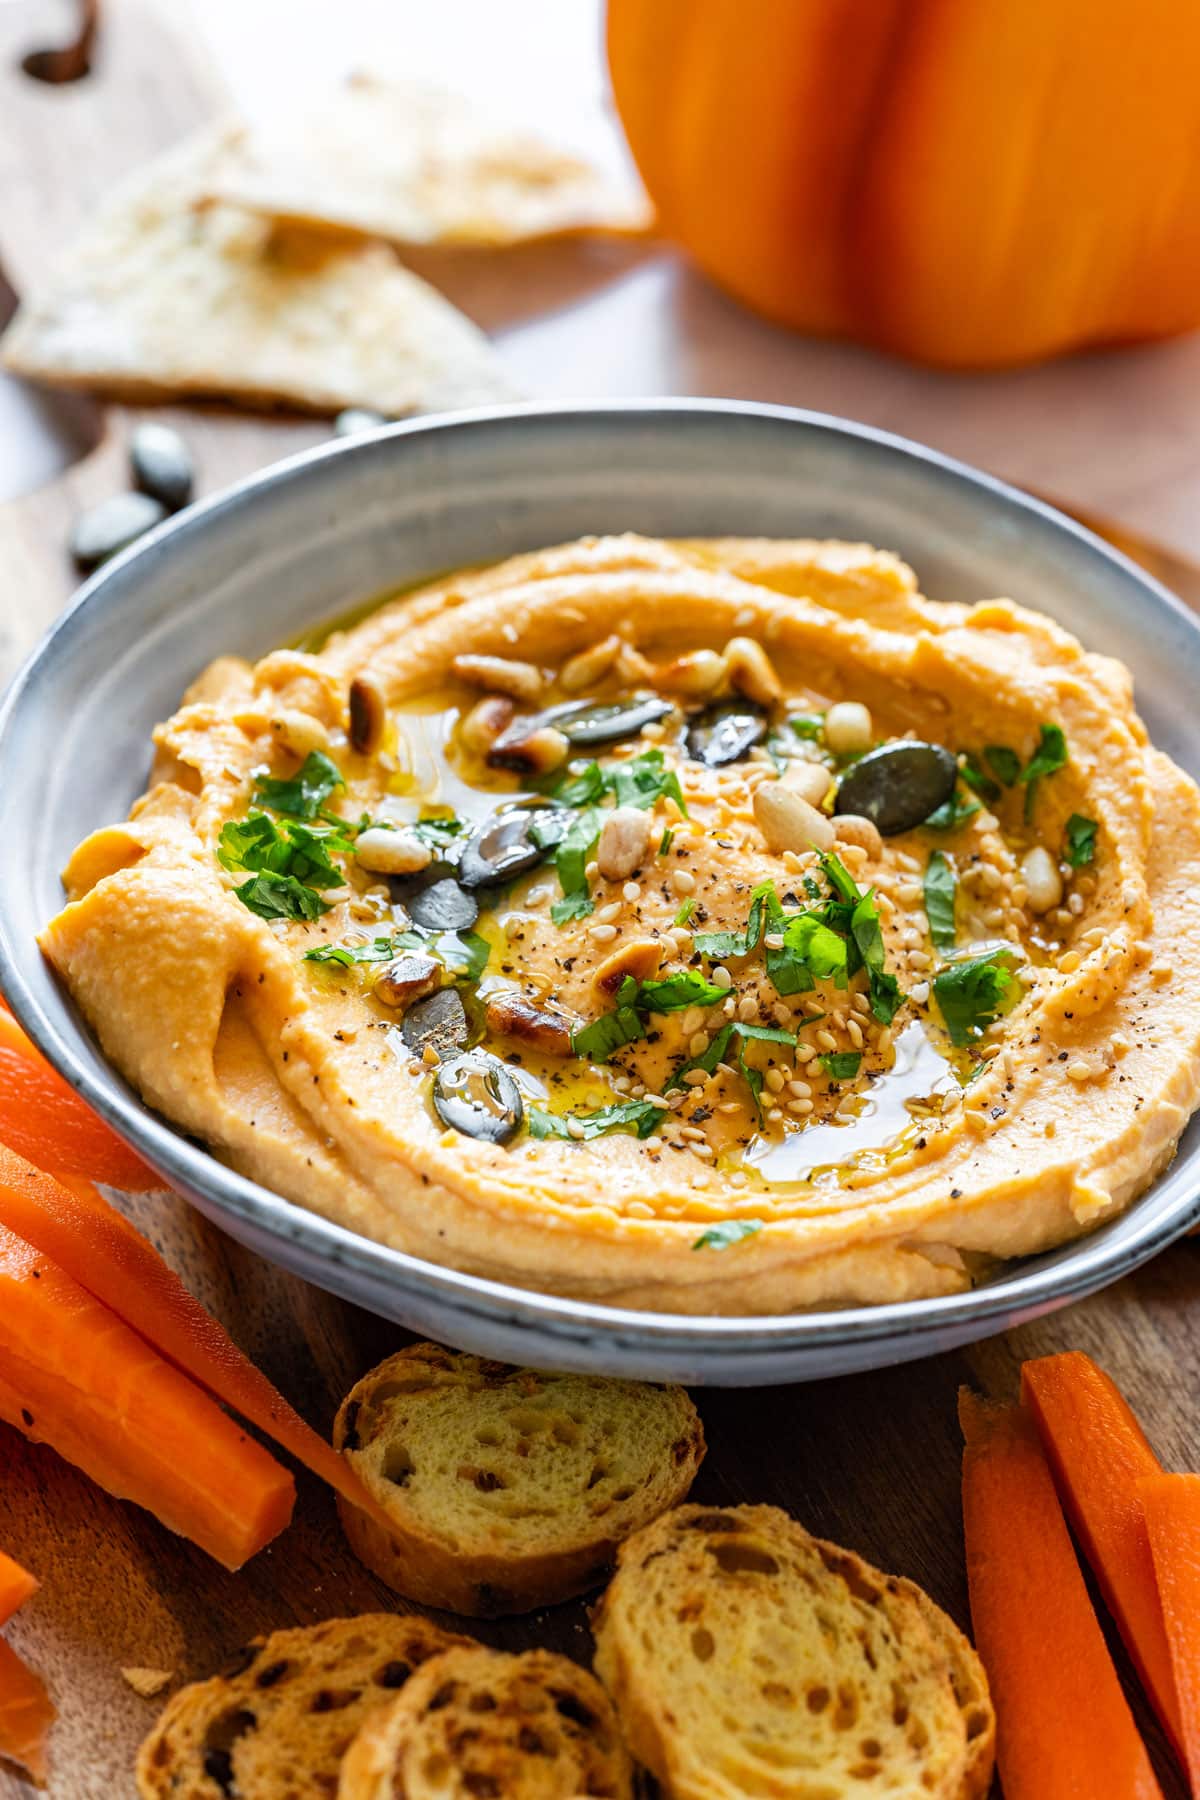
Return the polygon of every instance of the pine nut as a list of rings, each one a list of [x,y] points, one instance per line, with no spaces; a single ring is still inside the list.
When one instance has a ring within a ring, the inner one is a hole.
[[[653,685],[660,690],[698,697],[714,692],[724,681],[727,671],[725,658],[712,649],[702,649],[682,655],[669,663],[659,666],[654,672]]]
[[[798,794],[778,782],[764,784],[755,793],[753,804],[755,820],[768,848],[776,852],[790,851],[799,852],[814,846],[821,851],[829,850],[834,841],[834,828],[831,822]]]
[[[1021,874],[1027,890],[1027,902],[1033,913],[1044,914],[1059,906],[1062,896],[1062,882],[1056,862],[1042,846],[1034,846],[1023,858],[1020,866]]]
[[[823,764],[800,759],[792,759],[780,778],[783,785],[797,794],[815,808],[819,808],[828,794],[832,781],[831,771]]]
[[[348,735],[351,748],[359,754],[369,755],[379,749],[386,721],[386,700],[382,689],[373,676],[365,675],[353,678],[349,690],[349,722]]]
[[[476,702],[462,718],[459,728],[459,734],[466,748],[476,754],[483,755],[511,724],[514,714],[513,702],[507,696],[487,695]]]
[[[730,681],[735,689],[760,705],[770,706],[782,699],[782,686],[770,660],[760,644],[748,637],[735,637],[727,643],[724,654]]]
[[[567,693],[580,692],[598,683],[611,671],[620,653],[622,642],[619,636],[613,634],[569,659],[560,673],[560,684]]]
[[[501,693],[530,704],[537,701],[545,690],[541,670],[527,661],[487,655],[461,654],[452,659],[452,671],[461,681],[492,693]]]
[[[830,707],[825,717],[824,740],[829,749],[838,755],[861,752],[870,748],[874,736],[872,716],[868,708],[860,702],[839,702]]]
[[[596,859],[598,871],[607,881],[626,881],[645,863],[649,847],[650,821],[645,811],[629,807],[619,807],[606,816],[597,845]]]
[[[839,844],[860,848],[870,860],[880,857],[883,851],[883,838],[874,822],[864,816],[851,814],[836,815],[833,821],[836,840]]]
[[[411,874],[426,868],[432,860],[432,852],[417,836],[402,829],[372,827],[360,833],[355,842],[355,861],[363,868],[372,872],[393,875]]]
[[[329,736],[326,727],[312,715],[299,710],[287,709],[271,717],[269,723],[270,733],[292,754],[302,760],[313,752],[326,752],[329,747]]]

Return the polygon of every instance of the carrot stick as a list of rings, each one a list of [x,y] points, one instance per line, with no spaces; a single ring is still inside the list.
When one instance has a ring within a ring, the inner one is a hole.
[[[239,1567],[289,1523],[295,1495],[291,1477],[204,1393],[52,1261],[7,1230],[0,1228],[0,1416],[36,1441],[46,1442],[117,1497],[135,1501],[230,1568]]]
[[[142,1190],[162,1187],[165,1183],[129,1148],[48,1063],[6,1008],[0,1005],[0,1142],[58,1175],[79,1175],[123,1189]]]
[[[38,1248],[148,1341],[162,1355],[278,1443],[354,1505],[391,1527],[347,1461],[309,1426],[188,1291],[147,1240],[87,1183],[59,1183],[0,1146],[0,1224]]]
[[[0,1550],[0,1625],[4,1624],[37,1590],[40,1584],[37,1580],[10,1557]]]
[[[44,1785],[48,1774],[45,1739],[56,1713],[41,1680],[4,1641],[0,1638],[0,1758],[6,1758],[26,1770],[38,1785]]]
[[[1193,1796],[1200,1796],[1200,1474],[1156,1474],[1139,1481],[1137,1491],[1143,1514],[1170,1652],[1186,1764]]]
[[[963,1499],[969,1593],[977,1646],[988,1673],[997,1717],[997,1757],[1006,1800],[1159,1800],[1161,1792],[1125,1699],[1086,1590],[1035,1427],[1020,1405],[989,1404],[965,1389],[960,1393],[959,1414],[964,1436]]]
[[[1138,1490],[1140,1480],[1161,1473],[1161,1466],[1128,1405],[1111,1379],[1086,1354],[1071,1352],[1026,1362],[1022,1370],[1022,1395],[1040,1433],[1066,1513],[1128,1649],[1142,1685],[1181,1757],[1183,1743],[1170,1654]]]

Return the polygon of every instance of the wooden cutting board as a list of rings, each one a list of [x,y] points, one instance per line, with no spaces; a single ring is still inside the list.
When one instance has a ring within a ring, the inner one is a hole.
[[[769,1501],[793,1510],[807,1525],[922,1583],[964,1625],[967,1621],[958,1485],[960,1447],[954,1399],[962,1381],[998,1394],[1013,1392],[1021,1358],[1076,1346],[1095,1354],[1122,1384],[1168,1467],[1200,1467],[1200,1423],[1192,1397],[1200,1388],[1200,1243],[1184,1242],[1105,1295],[962,1353],[903,1368],[792,1389],[699,1394],[711,1451],[696,1491],[706,1502]],[[135,1508],[111,1500],[57,1458],[0,1425],[0,1544],[40,1576],[44,1587],[7,1631],[13,1643],[46,1677],[60,1715],[52,1740],[54,1800],[122,1800],[132,1793],[133,1753],[157,1710],[122,1681],[122,1666],[171,1670],[178,1681],[211,1674],[253,1633],[368,1609],[404,1607],[346,1552],[328,1493],[301,1473],[297,1517],[289,1532],[240,1575],[228,1575]],[[57,245],[117,176],[221,108],[219,88],[192,48],[165,36],[159,17],[128,0],[111,5],[94,75],[75,87],[37,87],[17,72],[18,54],[46,35],[44,7],[24,0],[0,9],[0,260],[17,291],[37,278]],[[318,1429],[327,1432],[339,1397],[356,1377],[404,1339],[401,1332],[285,1275],[225,1238],[174,1196],[157,1193],[125,1205],[195,1292]],[[121,486],[131,410],[83,405],[61,411],[59,433],[91,450],[63,475],[0,510],[0,678],[64,603],[73,582],[62,545],[78,507]],[[245,416],[215,407],[169,410],[197,453],[203,492],[326,435],[321,422]],[[585,1605],[577,1603],[526,1619],[478,1627],[478,1635],[503,1648],[549,1645],[586,1662],[591,1652]],[[1185,1793],[1140,1698],[1134,1701],[1172,1798]],[[29,1790],[0,1767],[0,1800],[15,1800]]]

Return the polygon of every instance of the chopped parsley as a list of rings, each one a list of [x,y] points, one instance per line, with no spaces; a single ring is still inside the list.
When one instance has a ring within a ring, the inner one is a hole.
[[[1094,860],[1098,830],[1098,822],[1074,812],[1066,822],[1063,853],[1064,858],[1071,867],[1076,869],[1086,866]]]
[[[1021,985],[1012,964],[1018,952],[998,946],[989,952],[948,965],[933,980],[933,992],[953,1044],[959,1048],[972,1043],[1020,997]]]
[[[862,1059],[860,1052],[837,1052],[818,1057],[820,1066],[832,1081],[853,1080],[858,1074]]]
[[[692,1245],[694,1251],[707,1249],[724,1250],[754,1235],[763,1229],[763,1222],[759,1220],[725,1220],[708,1227]]]
[[[1023,765],[1017,752],[1007,745],[990,744],[983,749],[982,761],[972,751],[960,754],[960,769],[963,781],[988,803],[993,804],[1000,798],[1003,787],[1025,785],[1024,819],[1027,824],[1032,820],[1038,780],[1062,768],[1068,760],[1067,742],[1062,728],[1055,724],[1042,723],[1039,728],[1039,744],[1028,762]],[[939,830],[961,822],[961,817],[939,818],[942,808],[926,822]]]
[[[793,715],[788,718],[787,725],[797,737],[807,740],[818,740],[824,732],[825,716],[822,712],[813,714]]]
[[[670,797],[685,816],[687,809],[676,771],[666,768],[664,752],[657,747],[628,760],[615,763],[606,768],[594,760],[577,774],[559,778],[550,790],[554,799],[573,807],[596,806],[607,796],[611,796],[615,805],[645,810],[652,808],[661,797]]]
[[[354,945],[324,944],[305,952],[304,961],[347,968],[358,965],[389,962],[405,951],[422,951],[441,960],[452,973],[471,983],[477,983],[489,963],[490,947],[482,935],[470,930],[428,934],[413,928],[397,933],[378,936],[366,944]]]
[[[990,804],[1000,799],[1001,787],[984,770],[975,755],[968,752],[962,754],[960,761],[960,772],[964,782]]]
[[[741,932],[729,930],[695,934],[693,941],[695,951],[709,960],[723,961],[727,958],[747,955],[757,947],[762,937],[769,895],[777,909],[779,905],[772,882],[767,881],[752,891],[746,928]]]
[[[653,1013],[667,1013],[695,1006],[709,1006],[730,997],[728,990],[708,982],[698,971],[684,970],[663,978],[644,981],[637,985],[636,1004],[640,1010]]]
[[[275,821],[262,812],[251,812],[245,820],[226,822],[218,840],[217,859],[227,871],[252,875],[253,879],[234,889],[236,896],[252,911],[264,918],[316,919],[328,909],[319,891],[343,885],[345,875],[330,859],[330,851],[345,852],[352,848],[351,840],[337,827],[290,821]]]
[[[294,818],[312,821],[322,816],[325,803],[336,790],[344,788],[345,782],[341,772],[328,756],[318,750],[309,753],[295,776],[285,779],[266,776],[258,776],[254,798],[257,803]]]
[[[618,807],[631,807],[645,810],[654,806],[659,798],[666,797],[673,799],[683,816],[688,814],[677,773],[664,767],[664,755],[661,749],[652,749],[630,760],[614,764],[607,773],[605,785]]]
[[[313,921],[329,910],[316,890],[291,876],[262,871],[234,890],[236,897],[250,910],[264,919],[295,919]]]
[[[425,818],[401,827],[407,834],[416,838],[428,848],[433,851],[445,848],[464,832],[463,822],[451,814]]]
[[[959,829],[968,819],[981,811],[981,807],[978,801],[964,799],[956,789],[955,793],[931,813],[924,822],[925,827],[939,831],[951,831]]]
[[[305,952],[303,960],[319,964],[335,965],[343,968],[392,960],[396,953],[394,937],[389,934],[377,937],[365,944],[347,945],[329,943],[318,946]]]
[[[568,1116],[580,1129],[574,1132],[568,1127],[567,1116],[556,1115],[539,1108],[529,1108],[527,1116],[531,1135],[537,1139],[556,1138],[586,1140],[615,1131],[631,1131],[639,1140],[650,1137],[666,1116],[665,1109],[647,1100],[637,1100],[612,1105],[591,1111],[576,1112]]]
[[[1029,824],[1033,816],[1037,783],[1043,777],[1055,773],[1065,765],[1068,759],[1067,742],[1062,728],[1054,724],[1041,724],[1039,746],[1020,773],[1020,782],[1026,786],[1024,821]]]
[[[679,1066],[672,1076],[668,1088],[676,1089],[685,1084],[686,1074],[698,1069],[712,1075],[720,1063],[727,1062],[731,1051],[736,1056],[738,1067],[750,1091],[759,1123],[762,1119],[760,1096],[763,1084],[763,1072],[747,1063],[745,1056],[746,1041],[763,1041],[795,1047],[797,1040],[796,1034],[780,1028],[765,1027],[733,1019],[723,1025],[702,1055]]]
[[[752,890],[746,927],[742,932],[726,931],[695,935],[696,952],[712,960],[749,954],[766,936],[783,939],[782,945],[768,945],[764,954],[768,977],[781,996],[810,991],[819,980],[831,979],[842,989],[860,968],[866,968],[872,1012],[881,1023],[890,1024],[903,999],[894,976],[884,970],[885,953],[878,911],[872,891],[862,892],[838,857],[831,852],[819,861],[832,895],[804,912],[786,913],[770,880]],[[820,901],[820,889],[806,879],[808,897]]]
[[[593,907],[586,871],[597,844],[602,822],[599,809],[588,805],[578,812],[557,844],[554,860],[563,896],[551,906],[551,917],[558,925],[591,914]]]
[[[696,971],[686,970],[662,979],[640,983],[627,976],[617,993],[616,1008],[572,1033],[572,1048],[575,1054],[596,1062],[606,1062],[619,1048],[646,1037],[645,1022],[649,1014],[684,1010],[692,1006],[709,1006],[727,999],[728,991],[708,982]]]
[[[989,769],[1004,786],[1012,787],[1018,780],[1021,773],[1021,762],[1019,756],[1011,747],[1003,745],[987,745],[984,750],[983,755]]]
[[[930,855],[924,880],[924,903],[932,941],[937,949],[943,951],[953,950],[957,940],[955,917],[956,879],[952,865],[941,851],[936,850]]]
[[[555,843],[555,864],[563,896],[551,905],[551,917],[558,926],[588,915],[594,910],[585,869],[593,856],[604,821],[603,801],[610,796],[616,805],[648,811],[662,795],[672,798],[685,816],[687,811],[677,774],[665,767],[664,752],[657,747],[627,761],[605,768],[593,760],[580,773],[559,778],[550,789],[553,799],[578,810],[564,834]],[[658,854],[665,854],[670,842],[670,832],[665,832]]]

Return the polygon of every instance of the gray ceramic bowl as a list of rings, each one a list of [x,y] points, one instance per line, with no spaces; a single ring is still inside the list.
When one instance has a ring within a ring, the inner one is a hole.
[[[831,535],[892,547],[914,564],[928,593],[956,600],[1004,593],[1056,617],[1093,646],[1132,665],[1142,710],[1156,742],[1193,773],[1200,771],[1200,629],[1174,598],[1089,534],[1017,492],[909,442],[819,415],[733,403],[679,401],[510,409],[404,424],[362,440],[333,443],[279,465],[157,530],[88,583],[9,689],[0,726],[0,984],[30,1033],[69,1080],[171,1183],[235,1237],[308,1279],[432,1337],[514,1361],[699,1383],[750,1384],[813,1378],[915,1358],[986,1335],[1090,1292],[1149,1258],[1195,1221],[1200,1190],[1200,1119],[1189,1127],[1172,1170],[1124,1216],[1079,1243],[1016,1265],[970,1294],[922,1302],[771,1318],[688,1318],[611,1309],[517,1290],[424,1263],[352,1236],[231,1172],[146,1110],[106,1065],[39,957],[33,934],[61,903],[58,873],[75,842],[100,823],[121,818],[145,782],[151,727],[171,712],[190,677],[220,651],[256,656],[365,598],[423,575],[593,533]]]

